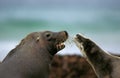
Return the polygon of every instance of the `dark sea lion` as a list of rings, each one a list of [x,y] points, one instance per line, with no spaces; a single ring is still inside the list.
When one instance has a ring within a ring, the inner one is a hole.
[[[62,43],[64,43],[68,37],[68,33],[66,31],[56,32],[49,31],[46,31],[42,32],[34,32],[30,34],[25,38],[24,38],[18,46],[9,53],[0,65],[0,78],[48,78],[49,72],[49,66],[51,63],[52,59],[54,55],[55,54],[66,46]]]
[[[85,36],[83,36],[79,34],[78,33],[74,39],[75,39],[75,42],[78,47],[81,51],[83,55],[90,64],[94,70],[96,74],[98,77],[99,78],[120,78],[120,58],[116,56],[114,56],[106,52],[99,47],[96,43],[89,39],[84,37]]]

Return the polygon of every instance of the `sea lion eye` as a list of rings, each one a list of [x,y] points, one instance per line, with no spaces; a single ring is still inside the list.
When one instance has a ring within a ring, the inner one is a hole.
[[[50,33],[46,33],[46,37],[50,37],[52,35]]]
[[[52,40],[51,39],[51,33],[46,33],[45,35],[48,41]]]

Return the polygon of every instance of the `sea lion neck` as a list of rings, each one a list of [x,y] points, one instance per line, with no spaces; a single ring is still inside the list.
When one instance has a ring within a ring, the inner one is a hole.
[[[15,47],[17,48],[12,49],[8,54],[3,61],[3,62],[6,61],[7,61],[11,58],[15,56],[17,57],[15,58],[19,57],[18,60],[20,57],[24,58],[22,57],[28,57],[28,56],[32,58],[33,58],[33,54],[35,57],[34,58],[38,57],[37,58],[39,59],[44,58],[44,59],[46,63],[50,63],[53,57],[54,56],[50,54],[46,47],[39,46],[37,45],[33,42],[29,43],[29,46],[28,43],[21,42],[20,44]],[[21,54],[25,54],[24,55],[20,56]],[[23,49],[24,46],[25,49]]]
[[[32,42],[30,46],[26,46],[29,47],[27,48],[31,50],[25,54],[30,54],[31,57],[34,58],[39,58],[37,59],[41,61],[42,58],[44,58],[44,62],[47,63],[49,63],[50,64],[52,60],[53,56],[52,56],[47,48],[47,46],[45,47],[42,45],[38,46],[38,44],[37,44],[33,42],[33,44]],[[32,57],[34,55],[36,57]],[[49,47],[49,46],[48,45],[48,47]],[[27,49],[27,51],[28,51],[28,50]]]

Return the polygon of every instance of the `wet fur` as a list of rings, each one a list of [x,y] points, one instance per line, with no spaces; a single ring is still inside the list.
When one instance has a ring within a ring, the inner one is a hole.
[[[56,43],[58,43],[62,41],[65,41],[67,38],[68,37],[67,32],[63,31],[59,32],[43,31],[45,32],[35,32],[30,34],[21,41],[19,45],[8,53],[8,54],[0,65],[0,78],[48,78],[49,72],[49,67],[51,63],[52,59],[54,55],[55,54],[59,51],[56,47]],[[52,35],[47,35],[49,33]]]
[[[75,42],[78,47],[82,52],[83,54],[84,52],[84,56],[90,64],[94,70],[96,74],[98,77],[99,78],[120,78],[120,71],[117,69],[120,69],[120,58],[116,56],[114,56],[108,53],[103,50],[97,45],[96,44],[96,43],[89,39],[84,37],[83,36],[78,34],[75,39]]]

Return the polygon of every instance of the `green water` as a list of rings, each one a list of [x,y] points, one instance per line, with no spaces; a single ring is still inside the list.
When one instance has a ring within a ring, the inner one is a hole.
[[[111,52],[116,53],[120,53],[120,10],[91,10],[87,9],[85,10],[75,9],[77,10],[71,9],[66,10],[64,9],[59,9],[61,10],[55,9],[50,9],[52,10],[46,9],[5,9],[4,10],[0,10],[0,45],[1,51],[0,49],[1,54],[0,59],[3,59],[8,52],[13,48],[28,34],[32,32],[49,30],[52,31],[59,31],[66,30],[72,38],[75,34],[80,33],[81,33],[90,38],[97,43],[104,49]],[[73,53],[78,54],[80,53],[78,49],[75,48],[75,46],[71,46],[73,47],[69,47],[62,52],[60,53],[65,54],[71,54]]]

